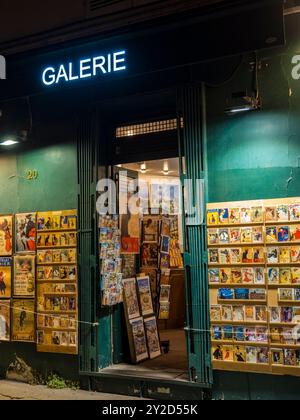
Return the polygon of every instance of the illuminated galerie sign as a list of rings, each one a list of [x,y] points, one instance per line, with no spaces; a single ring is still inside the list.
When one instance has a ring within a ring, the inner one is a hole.
[[[292,64],[294,65],[292,71],[292,78],[295,80],[299,80],[300,78],[300,55],[295,55],[292,59]]]
[[[42,75],[42,81],[46,86],[57,85],[64,82],[72,82],[77,80],[94,78],[126,70],[126,51],[119,51],[106,54],[89,57],[81,59],[76,62],[70,62],[66,64],[61,64],[57,66],[50,66],[44,69]]]

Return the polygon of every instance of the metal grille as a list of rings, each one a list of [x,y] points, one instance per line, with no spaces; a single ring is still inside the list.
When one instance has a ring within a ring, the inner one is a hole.
[[[144,135],[162,132],[171,131],[177,130],[177,118],[173,119],[163,120],[151,122],[147,122],[139,124],[124,126],[116,128],[116,138],[128,138],[128,137]]]

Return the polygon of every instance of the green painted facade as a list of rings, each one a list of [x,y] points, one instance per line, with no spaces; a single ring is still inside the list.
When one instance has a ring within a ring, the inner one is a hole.
[[[258,56],[260,63],[258,75],[258,84],[262,100],[262,110],[233,116],[226,115],[224,111],[228,106],[231,94],[251,88],[253,74],[250,63],[253,59],[253,54],[244,56],[238,70],[230,81],[219,87],[208,88],[208,188],[209,202],[233,201],[293,197],[300,197],[300,81],[292,80],[292,57],[300,51],[300,15],[286,17],[287,47],[260,52]],[[300,399],[300,378],[237,373],[214,372],[213,397],[221,399]],[[218,66],[222,68],[221,61]]]
[[[37,147],[33,150],[21,152],[17,154],[1,154],[0,159],[0,214],[6,214],[31,211],[40,211],[77,208],[77,152],[76,145],[70,144],[58,144],[50,146]],[[14,342],[8,343],[2,342],[0,348],[0,376],[4,375],[8,366],[14,359],[15,354],[21,357],[33,368],[45,374],[54,371],[67,378],[74,379],[78,378],[78,358],[74,356],[67,356],[36,352],[35,344]],[[38,179],[30,181],[25,179],[27,169],[38,171]]]

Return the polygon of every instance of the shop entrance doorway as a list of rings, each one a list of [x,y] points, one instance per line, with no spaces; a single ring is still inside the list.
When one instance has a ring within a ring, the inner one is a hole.
[[[117,346],[114,344],[114,364],[102,370],[102,373],[180,381],[188,381],[188,359],[185,327],[186,323],[186,306],[185,279],[183,257],[183,233],[179,158],[160,159],[119,164],[113,167],[113,176],[117,184],[119,193],[118,200],[121,240],[122,274],[125,289],[124,302],[112,318]],[[140,334],[138,338],[133,326],[140,320],[146,335]],[[136,296],[126,296],[127,285],[136,289]],[[137,297],[138,312],[132,315],[131,307]],[[147,281],[149,281],[149,296],[145,293]],[[124,197],[129,200],[124,208]],[[150,295],[151,304],[148,300]],[[143,342],[145,337],[145,347]]]

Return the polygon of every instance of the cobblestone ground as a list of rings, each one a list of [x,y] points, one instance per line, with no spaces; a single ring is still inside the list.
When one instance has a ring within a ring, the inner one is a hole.
[[[57,390],[53,390],[43,386],[33,386],[17,382],[4,380],[0,380],[0,400],[105,400],[109,401],[120,400],[138,400],[138,398],[94,392],[67,389]]]

